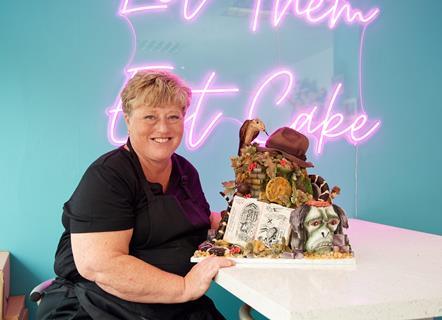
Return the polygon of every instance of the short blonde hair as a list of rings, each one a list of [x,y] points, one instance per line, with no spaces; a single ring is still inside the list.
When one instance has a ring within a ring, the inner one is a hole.
[[[191,89],[186,86],[182,80],[175,75],[166,71],[158,70],[144,70],[142,71],[138,71],[127,83],[121,93],[122,107],[124,113],[130,115],[135,105],[142,103],[152,107],[171,106],[181,106],[184,114],[186,112],[190,104],[192,94]]]

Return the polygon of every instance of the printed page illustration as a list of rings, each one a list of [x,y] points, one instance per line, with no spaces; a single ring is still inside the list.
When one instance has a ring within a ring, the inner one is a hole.
[[[253,240],[261,240],[268,246],[281,241],[283,236],[287,241],[291,232],[289,220],[292,209],[273,204],[264,203],[252,198],[235,197],[233,202],[228,224],[224,238],[226,241],[244,246],[249,242]]]

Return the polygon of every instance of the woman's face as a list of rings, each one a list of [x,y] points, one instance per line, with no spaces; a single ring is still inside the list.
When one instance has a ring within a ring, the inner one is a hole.
[[[127,125],[132,146],[140,157],[146,160],[156,162],[169,161],[172,155],[178,147],[182,139],[184,128],[184,116],[182,106],[168,106],[152,107],[141,104],[142,105],[135,106],[130,115],[125,114],[125,120]]]

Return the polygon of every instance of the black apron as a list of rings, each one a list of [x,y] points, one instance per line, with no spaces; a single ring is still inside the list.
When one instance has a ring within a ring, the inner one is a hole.
[[[206,240],[208,226],[194,226],[185,215],[184,211],[175,196],[162,194],[162,188],[160,184],[151,184],[146,180],[137,156],[131,145],[129,139],[127,144],[131,152],[131,157],[141,183],[146,194],[148,211],[137,215],[130,247],[130,254],[165,271],[184,276],[191,268],[190,258],[200,243]],[[185,180],[181,180],[180,183],[184,193],[182,201],[193,201],[192,196],[186,185]]]
[[[163,194],[160,184],[151,184],[146,180],[137,156],[128,140],[132,163],[135,168],[146,195],[148,209],[137,214],[133,235],[131,241],[129,254],[165,271],[184,276],[191,268],[190,258],[199,244],[205,240],[207,235],[207,226],[195,226],[189,221],[175,196]],[[224,319],[209,298],[204,296],[194,301],[178,304],[147,304],[124,301],[104,291],[94,283],[86,280],[72,282],[65,279],[58,278],[47,290],[38,311],[38,319],[104,319],[108,320],[135,319],[180,319],[205,320]],[[181,187],[185,193],[183,201],[193,201],[189,191],[183,183]]]

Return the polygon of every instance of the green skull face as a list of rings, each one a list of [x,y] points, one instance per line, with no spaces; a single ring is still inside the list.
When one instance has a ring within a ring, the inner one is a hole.
[[[332,245],[333,235],[337,228],[340,222],[339,217],[331,205],[326,207],[311,207],[304,221],[304,226],[308,234],[307,241],[305,245],[305,250],[309,252],[324,252],[332,250]]]

